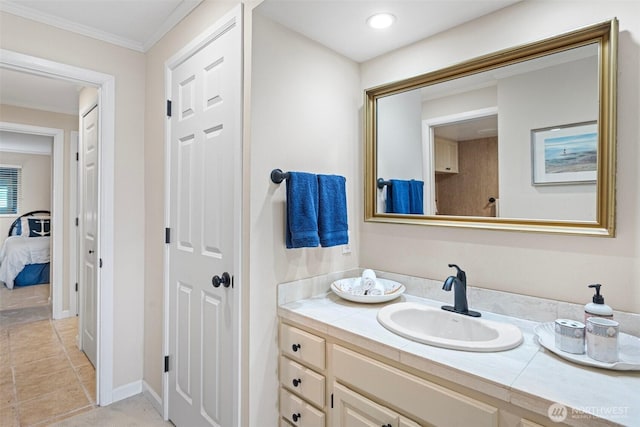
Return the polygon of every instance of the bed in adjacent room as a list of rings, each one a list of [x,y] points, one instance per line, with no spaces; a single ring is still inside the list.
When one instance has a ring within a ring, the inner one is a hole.
[[[15,286],[25,286],[48,283],[50,282],[50,212],[41,210],[26,213],[15,220],[9,230],[8,237],[0,249],[0,282],[4,283],[7,288],[11,289]]]

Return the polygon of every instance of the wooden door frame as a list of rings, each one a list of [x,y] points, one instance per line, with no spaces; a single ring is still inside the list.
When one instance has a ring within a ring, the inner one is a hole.
[[[113,367],[114,329],[113,325],[114,287],[114,194],[115,174],[114,170],[115,156],[115,79],[112,75],[53,61],[0,48],[0,67],[42,76],[69,81],[84,86],[98,87],[100,124],[99,132],[100,150],[99,193],[100,207],[100,242],[97,252],[98,257],[104,260],[103,267],[99,269],[98,282],[98,341],[96,375],[97,384],[96,403],[102,406],[111,404],[113,400]]]
[[[240,143],[235,146],[234,185],[233,217],[238,218],[234,226],[234,239],[236,243],[234,250],[234,289],[236,301],[236,310],[232,333],[234,338],[233,348],[235,361],[233,386],[234,404],[233,425],[241,425],[242,389],[242,342],[243,296],[241,260],[242,250],[242,222],[241,218],[242,206],[243,171],[242,164],[242,108],[243,100],[242,95],[239,102],[240,118],[237,131]],[[198,51],[231,25],[238,25],[242,41],[244,24],[242,4],[238,4],[229,12],[224,15],[165,62],[165,99],[171,100],[171,93],[172,71],[187,59]],[[169,272],[169,245],[165,244],[164,255],[163,283],[164,287],[163,328],[163,355],[170,355],[169,335],[170,331],[170,312],[169,301],[170,295]],[[165,203],[164,209],[165,227],[169,228],[171,224],[170,220],[171,150],[171,119],[167,117],[165,123],[165,146],[164,185]],[[163,372],[163,395],[162,402],[164,419],[169,420],[169,372]],[[242,64],[240,72],[242,75]]]

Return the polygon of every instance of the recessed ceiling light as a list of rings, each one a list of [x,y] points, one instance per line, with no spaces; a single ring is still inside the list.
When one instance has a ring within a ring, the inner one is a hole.
[[[378,13],[373,15],[367,19],[367,23],[371,28],[378,29],[382,29],[390,27],[395,21],[396,17],[389,13]]]

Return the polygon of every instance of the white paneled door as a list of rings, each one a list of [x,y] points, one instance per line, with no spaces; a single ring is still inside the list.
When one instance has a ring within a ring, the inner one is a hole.
[[[82,207],[80,224],[81,230],[80,284],[81,302],[80,324],[82,333],[81,342],[81,347],[93,365],[96,366],[97,344],[97,293],[98,271],[98,180],[98,127],[99,123],[98,107],[96,106],[81,118],[82,130],[82,135],[80,155],[81,171],[81,203]]]
[[[239,363],[238,342],[239,302],[237,286],[233,278],[237,245],[236,241],[240,217],[238,192],[241,146],[241,15],[238,9],[216,24],[207,36],[187,46],[187,53],[168,68],[169,98],[171,102],[169,129],[169,211],[170,241],[168,250],[169,348],[168,398],[169,416],[176,426],[212,426],[233,427],[237,422]]]

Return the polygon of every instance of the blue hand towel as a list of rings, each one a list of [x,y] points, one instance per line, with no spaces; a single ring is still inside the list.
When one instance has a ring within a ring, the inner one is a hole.
[[[327,247],[348,244],[348,229],[347,210],[346,191],[345,186],[346,180],[343,176],[333,175],[318,175],[319,210],[318,217],[318,229],[321,247]]]
[[[404,180],[391,179],[390,181],[391,185],[386,186],[387,191],[386,208],[387,213],[410,214],[409,195],[409,182]]]
[[[424,214],[423,196],[423,192],[424,182],[417,180],[409,180],[409,198],[410,214]]]
[[[288,248],[317,247],[319,245],[318,222],[318,181],[316,175],[302,172],[289,172],[289,177],[286,182],[287,190],[287,215],[286,246]]]

